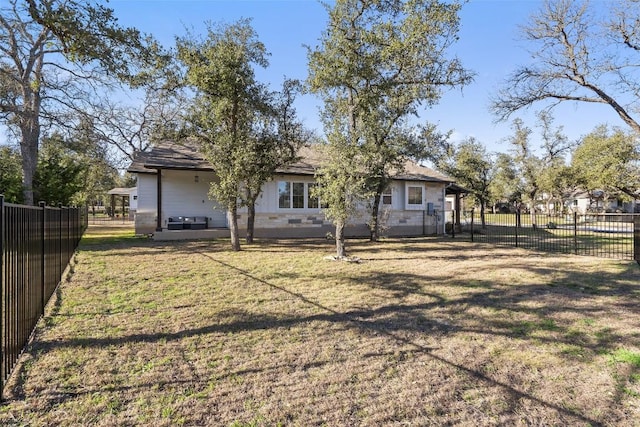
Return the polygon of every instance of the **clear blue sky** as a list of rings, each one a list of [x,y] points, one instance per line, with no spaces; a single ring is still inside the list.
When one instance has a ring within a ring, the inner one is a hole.
[[[142,31],[154,35],[163,45],[172,46],[176,35],[184,35],[187,27],[198,33],[204,34],[206,21],[231,23],[240,18],[253,18],[252,24],[271,55],[269,69],[258,72],[258,78],[277,89],[284,76],[304,80],[307,75],[307,57],[304,45],[315,46],[322,32],[326,27],[327,13],[317,0],[111,0],[109,4],[122,25],[136,27]],[[421,118],[437,124],[442,131],[454,130],[453,139],[473,136],[485,144],[490,151],[507,151],[508,145],[500,142],[510,134],[510,123],[494,123],[494,118],[488,110],[490,96],[516,67],[529,61],[525,43],[519,39],[518,26],[524,24],[530,14],[539,8],[541,2],[536,0],[472,0],[462,9],[460,39],[451,52],[459,57],[465,66],[476,73],[475,81],[461,90],[457,89],[444,94],[440,103],[421,114]],[[554,110],[556,124],[561,124],[572,141],[591,131],[597,124],[606,123],[624,127],[622,121],[605,105],[566,104]],[[318,115],[319,102],[313,95],[305,95],[297,104],[298,113],[308,127],[321,130]],[[528,126],[534,127],[534,109],[518,114]]]

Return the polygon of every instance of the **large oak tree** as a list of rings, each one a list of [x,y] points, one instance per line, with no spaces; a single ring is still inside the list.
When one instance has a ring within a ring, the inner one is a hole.
[[[24,198],[26,203],[33,204],[33,180],[36,169],[41,132],[44,126],[68,126],[73,117],[92,108],[100,89],[111,88],[124,82],[135,87],[145,83],[151,76],[148,70],[154,70],[163,57],[154,41],[134,29],[120,26],[110,9],[96,2],[73,0],[9,0],[0,7],[0,122],[13,131],[19,141],[23,173]]]
[[[190,125],[189,134],[195,137],[204,156],[214,167],[217,179],[210,186],[211,196],[225,206],[231,235],[232,250],[240,250],[237,216],[238,208],[244,205],[248,206],[249,215],[247,241],[253,240],[254,205],[264,183],[271,178],[277,168],[295,159],[297,148],[304,138],[304,131],[296,118],[293,103],[297,91],[295,82],[285,81],[282,92],[273,93],[255,79],[254,67],[268,67],[268,52],[247,19],[231,24],[209,25],[207,38],[200,39],[191,34],[178,39],[177,46],[178,59],[186,66],[186,83],[196,91],[196,96],[188,118]]]
[[[368,186],[362,190],[373,195],[370,225],[372,241],[378,239],[378,212],[381,196],[389,183],[392,173],[401,170],[407,158],[421,152],[419,141],[414,136],[418,133],[408,120],[419,113],[420,107],[435,105],[444,90],[469,83],[472,76],[450,52],[450,48],[457,39],[460,3],[431,0],[338,0],[330,11],[327,32],[321,37],[319,46],[309,50],[309,74],[308,83],[311,91],[321,95],[325,101],[325,114],[336,114],[344,118],[346,126],[336,127],[336,120],[325,120],[329,141],[352,144],[361,149],[360,158]],[[341,138],[335,135],[336,130],[342,128],[346,133]],[[343,147],[348,152],[353,152],[352,148]],[[328,164],[330,170],[340,170]]]
[[[640,94],[640,3],[636,0],[625,0],[606,2],[595,2],[571,0],[545,0],[538,12],[533,15],[522,29],[523,38],[531,44],[531,64],[521,66],[513,72],[492,102],[492,109],[499,119],[505,119],[518,110],[545,101],[552,107],[561,102],[582,102],[608,105],[633,130],[640,132],[638,101]]]
[[[622,199],[633,200],[640,198],[640,145],[637,135],[622,130],[618,128],[610,129],[605,126],[600,126],[583,138],[573,154],[571,165],[581,187],[588,191],[603,190],[613,195],[620,195]]]

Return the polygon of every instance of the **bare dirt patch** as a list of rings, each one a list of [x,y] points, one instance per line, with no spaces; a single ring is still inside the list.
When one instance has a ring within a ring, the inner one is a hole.
[[[5,395],[9,398],[0,409],[0,425],[220,425],[224,426],[535,425],[590,425],[635,426],[640,418],[640,270],[637,264],[584,257],[550,255],[442,239],[389,240],[376,244],[351,240],[348,247],[361,263],[339,263],[322,260],[333,251],[330,241],[266,241],[245,247],[241,253],[226,252],[228,242],[191,242],[159,243],[133,237],[129,232],[90,232],[77,255],[73,276],[62,285]]]

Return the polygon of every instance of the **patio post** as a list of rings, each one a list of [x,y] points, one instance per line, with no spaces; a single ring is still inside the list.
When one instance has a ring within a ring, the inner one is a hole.
[[[156,169],[157,173],[157,216],[156,231],[161,233],[162,229],[162,185],[161,168]]]

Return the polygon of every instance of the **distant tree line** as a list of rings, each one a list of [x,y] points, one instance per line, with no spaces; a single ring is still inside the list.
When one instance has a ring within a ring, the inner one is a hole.
[[[47,205],[54,206],[61,204],[65,206],[92,204],[113,187],[124,185],[123,178],[105,157],[103,152],[92,141],[80,137],[68,139],[59,134],[54,134],[42,138],[39,149],[37,165],[33,181],[33,196],[35,201],[44,201]],[[25,204],[20,154],[16,148],[4,145],[0,150],[0,188],[5,197],[5,202]]]
[[[640,200],[640,143],[637,133],[603,125],[597,127],[577,141],[569,141],[562,131],[562,126],[554,126],[551,116],[545,111],[538,114],[539,145],[535,147],[532,141],[535,133],[519,119],[512,121],[512,134],[501,142],[509,147],[506,152],[489,153],[481,142],[472,137],[456,143],[438,141],[430,148],[430,157],[438,168],[456,179],[458,184],[470,191],[471,205],[479,207],[482,215],[486,209],[531,212],[538,211],[564,213],[568,211],[567,202],[578,192],[603,195],[623,201]]]

